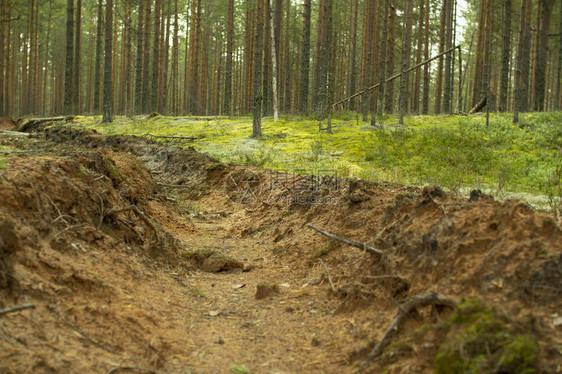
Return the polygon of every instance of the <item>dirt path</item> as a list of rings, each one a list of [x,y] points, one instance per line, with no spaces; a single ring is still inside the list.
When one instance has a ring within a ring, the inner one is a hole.
[[[419,190],[405,186],[346,181],[297,176],[281,176],[258,169],[223,165],[190,149],[181,150],[126,137],[107,137],[62,126],[41,131],[39,138],[3,140],[6,146],[34,151],[8,158],[8,168],[0,171],[0,309],[31,302],[36,308],[0,316],[0,373],[53,372],[263,373],[410,372],[428,373],[451,364],[436,358],[465,346],[476,347],[457,360],[471,366],[487,346],[488,359],[478,363],[481,372],[491,372],[493,366],[509,372],[531,368],[557,373],[561,366],[562,235],[558,223],[550,216],[537,213],[518,201],[499,203],[476,193],[470,201],[444,194],[439,188]],[[450,309],[422,308],[407,319],[383,354],[367,366],[362,366],[369,351],[383,336],[402,302],[432,290],[457,301],[473,300],[452,314]],[[309,222],[383,250],[384,256],[376,256],[327,238],[306,227]],[[261,298],[255,298],[259,285],[275,289]],[[333,292],[319,258],[326,264],[335,287]],[[470,326],[480,326],[480,335],[469,333]],[[473,340],[457,342],[457,336],[472,336]],[[212,264],[200,258],[214,253]],[[488,343],[476,344],[483,335]],[[490,327],[481,321],[496,321]]]

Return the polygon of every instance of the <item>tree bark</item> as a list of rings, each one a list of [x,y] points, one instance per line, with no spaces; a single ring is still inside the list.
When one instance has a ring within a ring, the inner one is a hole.
[[[424,65],[423,86],[422,109],[422,114],[427,115],[429,112],[429,102],[430,80],[430,64]],[[429,0],[425,0],[425,9],[426,9],[424,22],[425,26],[424,31],[424,60],[429,60],[429,46],[430,42],[429,35],[429,30],[430,26],[429,21]]]
[[[518,123],[520,112],[526,112],[528,108],[529,76],[530,50],[529,46],[531,37],[530,29],[531,9],[531,5],[529,0],[522,0],[520,24],[520,33],[518,46],[517,63],[515,78],[514,118],[512,122]]]
[[[393,76],[394,67],[394,63],[395,39],[394,41],[395,33],[396,10],[392,3],[389,2],[390,8],[390,14],[388,18],[388,36],[387,43],[388,53],[386,67],[386,76]],[[385,113],[392,113],[394,109],[394,84],[391,80],[386,86],[385,100]]]
[[[161,0],[155,0],[154,19],[154,23],[152,65],[151,93],[150,108],[151,111],[158,111],[158,104],[159,96],[158,94],[160,86],[159,72],[160,70],[160,31],[161,11],[161,7],[162,3]]]
[[[502,37],[501,71],[500,83],[499,102],[498,110],[501,112],[507,111],[508,103],[509,74],[510,68],[511,42],[511,24],[512,0],[504,0],[504,12],[503,16]]]
[[[379,18],[383,20],[382,27],[382,33],[380,53],[381,53],[380,61],[386,61],[387,50],[389,46],[388,43],[388,9],[389,7],[388,0],[382,0],[380,3]],[[378,115],[382,115],[384,110],[385,104],[385,87],[386,73],[386,69],[383,65],[380,70],[380,79],[378,109],[377,111]],[[372,120],[372,124],[374,124]]]
[[[545,98],[546,80],[545,82],[546,74],[547,50],[548,44],[548,38],[551,16],[554,4],[554,0],[540,0],[539,2],[541,9],[541,21],[539,31],[536,66],[534,81],[534,111],[543,111],[544,109]]]
[[[405,0],[404,23],[402,59],[401,71],[402,73],[400,80],[400,97],[399,104],[400,102],[399,124],[403,124],[404,117],[408,109],[408,94],[406,76],[406,70],[408,69],[411,44],[411,26],[412,0]]]
[[[105,53],[104,76],[104,85],[103,108],[103,116],[102,123],[113,122],[113,92],[112,71],[113,43],[112,36],[113,38],[113,0],[106,0],[105,31]]]
[[[73,75],[74,73],[73,82],[73,105],[74,113],[77,114],[81,113],[81,95],[80,84],[81,52],[81,10],[82,6],[81,4],[81,0],[76,0],[76,22],[75,20],[76,27],[74,47],[74,68]]]
[[[364,86],[365,91],[371,84],[371,71],[373,48],[373,37],[375,18],[375,0],[366,0],[368,3],[368,11],[366,15],[366,20],[367,24],[366,31],[366,36],[364,36],[363,41],[366,45],[364,48],[365,53]],[[368,118],[369,105],[371,101],[371,92],[369,91],[362,97],[362,120],[367,122]]]
[[[262,92],[261,88],[262,80],[262,71],[263,41],[264,19],[264,0],[257,0],[257,26],[255,32],[254,38],[253,73],[252,85],[253,87],[253,125],[252,138],[258,138],[262,136],[261,127],[262,101]]]
[[[143,51],[144,43],[144,7],[145,3],[144,0],[140,0],[139,3],[138,17],[137,36],[137,51],[136,62],[135,93],[135,112],[138,114],[142,113],[143,107],[142,103],[143,91],[143,65],[144,49]]]
[[[448,114],[451,113],[452,90],[453,88],[452,82],[453,74],[452,70],[453,66],[453,54],[447,54],[445,58],[444,84],[443,103],[443,112]],[[445,16],[446,20],[445,31],[445,49],[447,50],[452,47],[453,37],[453,0],[446,0],[446,12]]]
[[[73,65],[74,51],[73,45],[74,39],[74,0],[67,0],[67,9],[66,32],[66,40],[65,73],[64,98],[64,110],[65,114],[71,114],[73,110],[72,106],[73,100],[73,71],[74,63]]]
[[[278,103],[277,80],[277,56],[276,49],[278,45],[276,42],[275,25],[273,13],[273,0],[270,0],[269,15],[271,38],[271,51],[272,73],[272,89],[273,99],[272,103],[273,107],[274,122],[278,122]]]
[[[299,107],[299,111],[304,114],[308,113],[309,80],[310,62],[310,42],[311,20],[311,0],[304,0],[303,7],[303,28],[302,32],[303,36],[301,50],[301,60],[300,65],[301,69],[300,84]]]
[[[232,116],[233,112],[232,103],[232,80],[233,58],[234,32],[234,0],[228,0],[227,19],[227,47],[226,56],[225,79],[225,86],[223,107],[224,113],[228,115],[228,116]]]
[[[142,111],[146,112],[150,110],[150,74],[150,52],[151,18],[151,14],[152,0],[146,0],[145,9],[144,32],[143,43],[144,41],[143,52],[143,64],[142,62],[143,75],[142,73],[143,79],[142,98],[141,105]]]

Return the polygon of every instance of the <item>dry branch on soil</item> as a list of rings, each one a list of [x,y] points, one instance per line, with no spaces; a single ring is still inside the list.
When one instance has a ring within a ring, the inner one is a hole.
[[[35,307],[35,305],[31,304],[22,304],[24,305],[20,305],[4,309],[0,310],[0,316],[6,314],[15,312],[28,309],[34,309]]]
[[[155,225],[154,224],[137,206],[133,205],[131,205],[131,206],[119,208],[113,208],[107,211],[104,216],[108,216],[116,214],[121,212],[130,211],[134,212],[150,229],[152,229],[158,240],[158,232]]]
[[[358,248],[370,253],[380,255],[380,256],[384,255],[384,251],[369,246],[365,243],[357,242],[353,240],[331,233],[324,230],[311,224],[307,224],[307,227],[311,228],[328,237],[332,239],[340,241],[344,243]]]
[[[151,137],[157,139],[168,139],[185,140],[193,142],[194,141],[199,138],[195,137],[181,136],[171,136],[155,135],[148,133],[144,136]]]
[[[335,293],[337,293],[333,283],[332,280],[330,273],[326,265],[323,261],[323,260],[319,258],[319,261],[323,267],[327,275],[328,280],[332,290]]]
[[[14,131],[4,130],[0,130],[0,137],[30,137],[31,135],[32,134]]]
[[[410,298],[405,302],[399,306],[398,312],[392,324],[386,331],[382,339],[372,350],[366,359],[364,365],[365,365],[378,357],[389,343],[393,336],[394,336],[405,319],[410,313],[420,307],[431,305],[447,306],[448,307],[455,308],[457,304],[452,300],[442,296],[434,292],[432,292],[426,295],[417,295]]]

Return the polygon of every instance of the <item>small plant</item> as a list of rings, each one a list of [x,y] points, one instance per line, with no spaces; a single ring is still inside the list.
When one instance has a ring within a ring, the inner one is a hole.
[[[244,374],[252,372],[244,365],[232,365],[230,369],[231,372],[237,374]]]
[[[6,169],[7,167],[6,160],[4,158],[0,158],[0,169]]]
[[[561,212],[562,208],[562,148],[559,146],[553,158],[554,169],[553,172],[548,174],[546,183],[545,183],[544,187],[547,197],[549,206],[552,212],[555,216],[560,217]]]
[[[323,150],[323,142],[321,137],[320,139],[314,140],[310,145],[312,155],[312,159],[313,161],[317,161],[324,151]]]

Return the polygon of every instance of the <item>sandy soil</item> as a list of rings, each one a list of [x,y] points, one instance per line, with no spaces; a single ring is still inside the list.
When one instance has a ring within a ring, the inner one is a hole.
[[[458,302],[475,297],[504,315],[510,330],[532,336],[539,344],[538,372],[561,372],[562,359],[562,230],[554,217],[536,212],[520,201],[497,202],[491,197],[476,193],[468,200],[446,194],[438,188],[418,189],[406,186],[273,173],[255,168],[222,164],[195,151],[130,137],[108,137],[62,125],[37,129],[33,138],[0,137],[0,143],[28,153],[7,154],[7,169],[0,169],[0,310],[24,304],[34,307],[0,315],[0,373],[144,372],[169,373],[350,373],[355,372],[428,373],[434,370],[434,358],[444,338],[438,327],[452,311],[423,309],[409,317],[392,339],[396,342],[413,331],[422,331],[404,345],[388,346],[383,357],[364,364],[370,350],[380,341],[396,315],[400,305],[413,296],[435,292]],[[378,256],[328,238],[307,227],[309,223],[383,251]]]

